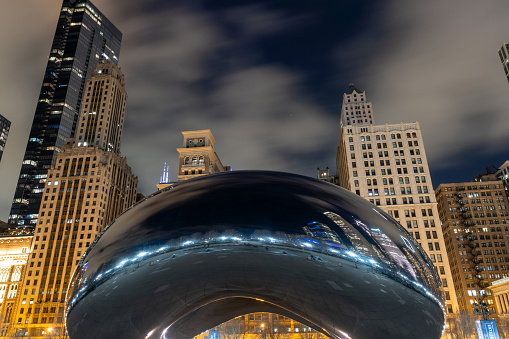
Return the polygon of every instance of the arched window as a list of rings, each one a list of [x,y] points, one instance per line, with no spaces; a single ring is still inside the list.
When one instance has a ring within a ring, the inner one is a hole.
[[[192,156],[192,164],[195,165],[198,163],[198,159],[195,155],[193,158]]]
[[[199,158],[199,164],[204,164],[204,158],[205,157],[201,156]]]
[[[190,162],[190,158],[189,157],[185,157],[184,160],[184,165],[188,165]]]

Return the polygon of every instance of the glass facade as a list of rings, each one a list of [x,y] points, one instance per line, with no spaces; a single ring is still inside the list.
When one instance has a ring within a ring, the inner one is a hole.
[[[36,223],[46,176],[56,155],[61,149],[66,139],[74,136],[80,108],[87,78],[92,74],[94,67],[101,58],[117,63],[120,50],[122,34],[90,1],[72,0],[63,2],[36,109],[9,217],[9,223],[23,227],[33,228]]]
[[[0,160],[1,160],[7,139],[10,127],[11,122],[7,119],[4,116],[0,115]]]

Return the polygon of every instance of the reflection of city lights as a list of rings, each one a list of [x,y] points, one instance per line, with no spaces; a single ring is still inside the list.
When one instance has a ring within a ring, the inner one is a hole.
[[[379,257],[373,258],[365,243],[361,243],[361,233],[346,234],[355,243],[351,246],[344,245],[338,240],[316,238],[314,233],[308,233],[304,236],[300,235],[290,235],[286,234],[282,237],[272,233],[261,237],[257,235],[253,236],[242,235],[230,236],[231,230],[224,235],[212,236],[205,234],[201,236],[194,234],[192,238],[182,239],[178,245],[165,245],[141,251],[138,249],[128,257],[124,258],[114,266],[96,272],[82,280],[82,284],[70,302],[70,308],[98,285],[107,281],[121,270],[137,262],[139,265],[147,262],[148,258],[165,253],[173,253],[173,258],[178,253],[174,253],[188,245],[198,246],[203,244],[208,249],[217,246],[226,246],[253,245],[253,242],[269,242],[277,248],[283,249],[285,255],[290,247],[299,251],[312,251],[318,253],[325,253],[329,256],[339,258],[375,268],[381,273],[389,276],[438,302],[440,300],[423,285],[412,279],[417,277],[408,277],[400,272],[398,267],[394,267],[387,261],[379,261]],[[357,221],[356,225],[360,226],[387,249],[396,264],[405,258],[404,253],[398,253],[399,249],[387,235],[383,234],[382,230],[378,227],[367,228],[363,223]],[[353,227],[337,215],[332,213],[325,214],[345,231],[351,231]],[[84,262],[80,272],[84,277],[88,267],[88,262]],[[322,224],[314,231],[321,231],[326,230]]]

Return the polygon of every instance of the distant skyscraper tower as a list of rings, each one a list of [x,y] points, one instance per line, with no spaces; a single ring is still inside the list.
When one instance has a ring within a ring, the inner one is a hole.
[[[176,183],[177,182],[171,182],[170,177],[169,170],[169,165],[166,164],[168,163],[164,163],[163,169],[163,173],[158,184],[156,185],[158,189],[158,190],[172,185]]]
[[[28,269],[23,281],[20,301],[12,319],[16,320],[10,332],[16,336],[43,337],[48,328],[52,328],[51,336],[64,337],[64,322],[65,295],[73,272],[81,257],[97,236],[119,215],[136,202],[137,179],[120,153],[120,137],[124,122],[126,95],[124,87],[124,77],[121,71],[114,63],[101,62],[94,68],[94,73],[87,82],[75,139],[69,139],[56,156],[54,164],[48,171],[33,243],[34,254],[29,258]]]
[[[374,124],[373,111],[371,102],[366,101],[366,95],[365,91],[361,91],[356,88],[353,84],[350,84],[347,92],[343,94],[343,98],[341,114],[341,126],[351,125],[355,125],[357,126]]]
[[[1,160],[5,146],[9,131],[11,122],[7,119],[4,116],[0,115],[0,160]]]
[[[23,226],[34,227],[37,221],[42,192],[48,171],[56,155],[62,148],[67,138],[74,136],[79,110],[82,103],[86,80],[99,60],[103,58],[117,64],[122,34],[89,0],[64,0],[62,6],[37,105],[9,217],[9,223]]]
[[[357,125],[357,120],[354,125],[343,125],[341,132],[340,143],[337,154],[337,168],[339,185],[370,201],[388,213],[407,229],[428,254],[435,265],[442,282],[448,313],[456,312],[458,308],[453,282],[448,260],[429,169],[419,123],[404,123],[387,125]],[[351,96],[345,95],[346,100]]]
[[[507,80],[509,81],[509,43],[504,43],[501,47],[498,52],[500,59],[504,69]]]

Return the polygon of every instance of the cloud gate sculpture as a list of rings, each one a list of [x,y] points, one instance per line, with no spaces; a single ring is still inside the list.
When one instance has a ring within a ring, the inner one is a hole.
[[[376,207],[352,193],[331,184],[310,178],[287,173],[260,171],[236,171],[195,178],[158,192],[119,216],[92,245],[80,262],[69,290],[67,325],[71,339],[107,338],[140,339],[188,339],[239,315],[257,312],[271,312],[292,318],[332,338],[340,339],[391,338],[439,338],[444,327],[444,308],[437,288],[439,280],[430,261],[416,241],[393,219]]]

